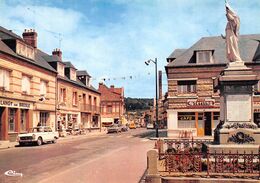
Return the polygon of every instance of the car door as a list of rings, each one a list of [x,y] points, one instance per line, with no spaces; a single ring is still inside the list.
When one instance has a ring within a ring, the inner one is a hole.
[[[49,132],[50,134],[48,127],[44,127],[43,138],[44,141],[50,141],[50,135]]]

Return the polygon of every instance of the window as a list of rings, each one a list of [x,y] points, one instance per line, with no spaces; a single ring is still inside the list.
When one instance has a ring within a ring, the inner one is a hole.
[[[94,97],[94,105],[97,106],[97,99],[98,98]]]
[[[73,105],[77,105],[77,99],[78,101],[77,97],[78,99],[77,94],[77,92],[73,92],[73,99],[72,97],[73,101],[72,100],[73,104]]]
[[[0,69],[0,89],[5,90],[9,90],[10,80],[10,72],[6,70]]]
[[[92,98],[89,94],[89,104],[92,105]]]
[[[40,112],[40,121],[39,121],[41,126],[47,126],[47,122],[49,117],[49,113],[47,112]]]
[[[212,51],[211,50],[205,51],[206,50],[202,51],[196,51],[196,62],[199,63],[212,63],[213,61],[212,55]]]
[[[27,117],[27,111],[29,110],[21,109],[21,118],[20,125],[21,131],[26,131],[26,124],[27,120],[26,115]]]
[[[23,75],[22,78],[22,92],[26,94],[30,94],[30,87],[31,89],[30,81],[31,79],[27,76]]]
[[[107,106],[107,113],[112,113],[112,106],[110,105],[111,106]]]
[[[8,131],[10,132],[14,132],[15,130],[15,119],[16,109],[10,108],[9,108],[8,123]]]
[[[60,88],[60,102],[66,102],[66,89],[64,88]]]
[[[188,81],[179,81],[177,82],[178,86],[178,93],[195,93],[196,91],[196,80],[192,80]]]
[[[47,90],[47,82],[42,80],[41,79],[40,86],[40,95],[42,96],[46,96]]]
[[[178,115],[178,128],[196,128],[195,121],[195,113],[193,112],[179,112]]]

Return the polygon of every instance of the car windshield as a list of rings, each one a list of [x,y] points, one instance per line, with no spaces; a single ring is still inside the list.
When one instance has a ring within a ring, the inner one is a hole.
[[[34,127],[36,128],[30,128],[29,131],[30,133],[37,132],[43,132],[44,131],[43,128],[39,127]]]

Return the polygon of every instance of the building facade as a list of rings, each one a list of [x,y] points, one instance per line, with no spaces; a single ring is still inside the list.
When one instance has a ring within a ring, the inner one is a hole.
[[[215,90],[213,86],[214,80],[219,75],[221,71],[225,69],[228,62],[226,58],[225,47],[225,41],[220,37],[206,37],[201,39],[188,49],[176,49],[167,59],[168,65],[165,67],[168,81],[168,108],[167,112],[168,134],[171,136],[179,137],[198,136],[209,136],[213,135],[214,130],[219,123],[220,111],[220,100],[219,91]],[[254,35],[244,35],[240,36],[240,51],[242,59],[245,62],[246,66],[252,68],[256,75],[260,76],[260,44],[259,46],[260,34]],[[259,124],[260,101],[259,92],[259,86],[255,86],[255,94],[253,98],[254,116],[254,121]]]
[[[112,85],[109,89],[105,84],[101,83],[100,82],[98,91],[101,93],[101,118],[102,126],[109,126],[115,123],[122,123],[124,116],[125,111],[124,94],[124,89],[122,88],[116,88]]]
[[[91,85],[90,80],[91,76],[85,71],[79,71],[69,62],[62,62],[62,53],[59,49],[55,49],[50,55],[37,48],[37,33],[32,29],[24,31],[21,37],[0,26],[0,140],[4,140],[15,141],[18,133],[24,133],[33,127],[40,126],[49,126],[54,130],[58,130],[62,123],[65,129],[77,129],[81,128],[94,129],[101,129],[100,104],[100,100],[101,94]]]
[[[52,53],[52,55],[46,55],[45,59],[46,59],[51,66],[56,70],[58,74],[57,79],[57,90],[56,94],[57,104],[57,112],[58,126],[62,125],[67,131],[79,129],[100,129],[101,124],[100,121],[100,93],[91,85],[90,80],[91,76],[85,71],[79,71],[73,66],[71,62],[62,62],[62,53],[60,49],[55,49]]]
[[[36,126],[39,124],[51,126],[54,130],[56,118],[55,111],[56,71],[43,59],[39,53],[41,52],[37,47],[37,33],[33,30],[25,30],[22,38],[0,26],[0,107],[0,140],[6,140],[15,141],[18,134],[25,132],[31,127]]]

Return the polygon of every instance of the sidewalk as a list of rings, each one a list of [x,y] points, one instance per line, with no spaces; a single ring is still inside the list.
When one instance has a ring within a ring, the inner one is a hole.
[[[89,137],[102,135],[107,133],[107,131],[102,129],[102,131],[96,131],[88,132],[84,135],[68,135],[65,137],[59,137],[58,141],[56,142],[69,140],[73,139],[77,139]],[[13,148],[14,148],[14,147],[19,145],[19,143],[15,141],[16,142],[4,141],[0,141],[0,150],[4,149]]]

